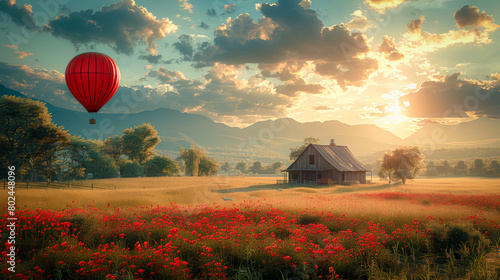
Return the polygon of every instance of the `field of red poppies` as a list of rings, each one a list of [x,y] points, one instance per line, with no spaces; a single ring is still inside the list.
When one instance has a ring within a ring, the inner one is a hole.
[[[1,278],[26,279],[432,279],[495,279],[500,271],[499,247],[500,243],[500,195],[477,195],[374,193],[329,197],[306,197],[307,202],[320,201],[324,205],[340,199],[347,201],[364,202],[387,205],[394,202],[423,207],[431,206],[454,209],[464,208],[476,215],[447,217],[443,212],[425,216],[408,214],[400,210],[391,214],[369,213],[362,215],[346,212],[320,210],[315,207],[290,208],[264,199],[255,199],[225,205],[215,204],[192,206],[180,206],[175,203],[137,207],[115,207],[97,208],[94,204],[82,205],[71,204],[63,211],[21,208],[17,212],[18,221],[16,248],[18,261],[15,274],[7,270],[8,243],[2,253]],[[7,215],[3,215],[1,223],[7,224]],[[2,228],[2,237],[7,235],[6,229]]]

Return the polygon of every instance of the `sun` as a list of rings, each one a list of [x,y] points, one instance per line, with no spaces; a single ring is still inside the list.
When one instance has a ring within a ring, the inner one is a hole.
[[[406,115],[402,114],[403,109],[402,108],[399,104],[400,103],[393,103],[395,104],[390,104],[385,107],[385,113],[387,113],[387,116],[383,117],[383,121],[385,122],[392,123],[400,123],[408,121],[410,119]]]

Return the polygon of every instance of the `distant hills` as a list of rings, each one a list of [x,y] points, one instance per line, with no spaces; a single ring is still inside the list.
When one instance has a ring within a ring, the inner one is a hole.
[[[371,155],[403,145],[414,145],[418,143],[428,143],[430,139],[436,144],[436,148],[479,147],[500,147],[500,120],[481,119],[455,126],[450,126],[434,123],[429,123],[404,140],[375,125],[350,125],[334,120],[330,121],[301,123],[289,118],[285,118],[258,122],[245,128],[231,127],[197,114],[184,113],[166,108],[129,114],[90,114],[53,106],[49,103],[43,101],[51,112],[54,123],[61,125],[73,135],[81,135],[85,138],[104,139],[110,136],[120,135],[124,129],[145,123],[150,123],[157,129],[162,141],[157,147],[158,152],[177,158],[180,147],[188,148],[192,145],[197,145],[203,148],[220,162],[228,161],[233,163],[242,160],[252,161],[257,160],[264,162],[282,161],[287,163],[290,148],[300,145],[305,137],[312,136],[320,139],[321,143],[328,144],[333,137],[338,145],[347,145],[356,156]],[[0,95],[13,95],[25,98],[23,94],[0,85]],[[98,122],[94,125],[90,125],[87,120],[93,116]],[[434,141],[437,134],[440,141]]]

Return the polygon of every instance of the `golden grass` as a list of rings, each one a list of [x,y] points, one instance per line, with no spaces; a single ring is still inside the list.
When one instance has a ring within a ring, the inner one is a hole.
[[[124,206],[129,207],[147,205],[165,205],[175,201],[178,205],[189,206],[204,204],[211,205],[215,204],[230,207],[241,202],[268,203],[280,208],[292,211],[314,210],[319,211],[329,211],[337,213],[348,213],[361,216],[378,214],[383,216],[406,215],[417,217],[424,217],[438,213],[442,216],[451,217],[460,217],[477,213],[478,209],[463,206],[452,207],[444,205],[424,205],[395,200],[386,201],[352,195],[359,193],[385,192],[475,194],[500,194],[500,179],[460,177],[454,178],[423,178],[410,181],[405,185],[388,185],[384,182],[351,186],[342,186],[315,188],[300,186],[291,189],[286,186],[273,186],[279,178],[273,177],[232,177],[218,176],[216,177],[172,177],[108,179],[92,181],[96,187],[107,187],[111,190],[97,189],[34,189],[16,188],[17,206],[22,207],[61,210],[69,205],[84,206],[92,204],[99,208],[106,208],[108,203],[113,208]],[[219,193],[214,191],[221,190],[229,191],[238,188],[238,192]],[[1,200],[6,202],[7,190],[0,195]],[[488,216],[496,220],[499,214],[491,212]],[[233,201],[225,201],[221,198],[233,198]]]

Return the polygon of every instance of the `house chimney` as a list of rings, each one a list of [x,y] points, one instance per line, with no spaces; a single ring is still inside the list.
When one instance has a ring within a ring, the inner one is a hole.
[[[335,141],[334,139],[331,139],[330,144],[332,146],[336,146]]]

